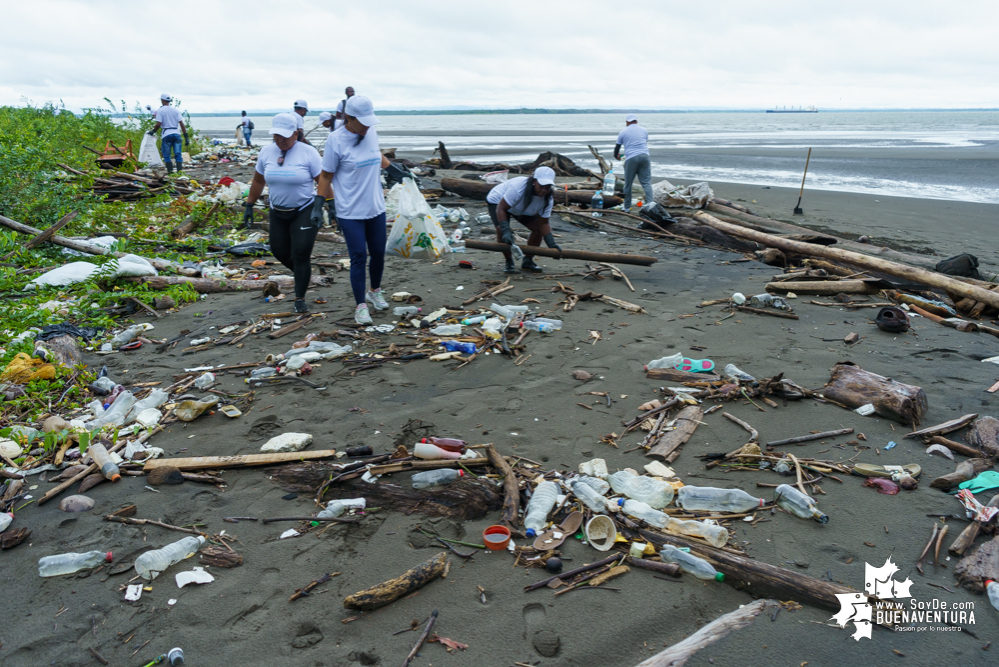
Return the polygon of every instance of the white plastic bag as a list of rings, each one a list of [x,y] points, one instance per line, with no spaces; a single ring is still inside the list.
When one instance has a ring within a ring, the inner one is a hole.
[[[157,147],[156,138],[148,134],[143,134],[143,138],[141,142],[137,161],[146,163],[148,167],[164,166],[159,152]]]
[[[482,180],[487,183],[496,184],[504,182],[508,180],[509,170],[503,170],[499,171],[495,171],[487,173],[481,176]]]
[[[407,258],[436,260],[451,251],[446,235],[413,179],[404,179],[402,183],[393,187],[388,196],[393,210],[397,211],[386,245],[386,253],[394,253]]]
[[[667,207],[703,208],[713,199],[713,192],[707,182],[696,183],[686,186],[675,186],[664,180],[653,185],[653,198],[655,203]]]

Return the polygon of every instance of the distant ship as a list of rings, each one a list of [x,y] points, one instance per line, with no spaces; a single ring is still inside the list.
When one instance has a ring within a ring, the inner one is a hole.
[[[785,107],[780,109],[766,110],[766,113],[818,113],[818,109],[813,106],[804,107],[794,108],[789,109]]]

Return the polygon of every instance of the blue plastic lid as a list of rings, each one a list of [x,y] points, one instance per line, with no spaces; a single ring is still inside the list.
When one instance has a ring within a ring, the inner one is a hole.
[[[527,537],[535,537],[536,533],[534,529],[533,529],[528,528],[526,532]]]
[[[618,498],[617,501],[619,506],[623,506],[625,502],[625,498]]]

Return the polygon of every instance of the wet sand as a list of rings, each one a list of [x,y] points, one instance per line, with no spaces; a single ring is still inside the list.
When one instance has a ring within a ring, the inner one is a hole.
[[[144,664],[174,646],[183,646],[189,664],[398,665],[416,640],[417,633],[392,634],[439,609],[436,633],[470,645],[467,651],[448,654],[440,644],[426,644],[414,665],[510,665],[630,667],[753,598],[749,592],[687,576],[670,583],[639,569],[612,582],[615,591],[578,591],[554,598],[551,590],[522,591],[542,573],[511,568],[510,555],[481,552],[466,564],[455,558],[449,576],[372,615],[347,624],[342,597],[401,573],[440,551],[411,546],[407,531],[430,520],[423,516],[384,512],[369,514],[360,525],[336,525],[285,541],[277,537],[295,524],[225,523],[221,517],[303,515],[314,509],[310,497],[290,498],[260,469],[226,470],[227,488],[191,483],[145,490],[142,477],[99,485],[87,493],[98,502],[92,512],[70,515],[57,510],[58,501],[22,509],[13,525],[34,531],[29,542],[0,555],[0,601],[10,615],[0,631],[0,660],[5,665],[96,665],[86,648],[93,647],[114,665]],[[745,314],[722,321],[718,308],[696,309],[702,300],[757,293],[777,270],[728,253],[591,231],[554,219],[563,247],[656,255],[661,260],[651,268],[623,267],[637,291],[619,281],[564,278],[562,282],[641,304],[649,314],[637,315],[602,304],[582,303],[562,317],[563,330],[525,339],[532,357],[520,366],[491,354],[461,369],[425,360],[334,378],[342,364],[324,361],[309,379],[327,384],[324,391],[288,386],[258,389],[252,410],[234,421],[219,414],[172,427],[152,440],[171,457],[254,453],[270,435],[288,431],[313,433],[312,449],[365,445],[388,452],[410,418],[434,424],[438,434],[497,444],[497,449],[568,470],[597,455],[613,470],[649,462],[635,447],[643,436],[629,433],[617,450],[599,440],[622,427],[663,383],[644,378],[643,363],[677,351],[766,377],[781,373],[805,387],[821,388],[833,363],[844,360],[925,389],[930,404],[927,426],[968,413],[997,414],[997,397],[983,391],[999,378],[999,368],[979,361],[999,354],[999,340],[985,334],[966,334],[918,319],[911,333],[894,336],[876,330],[869,309],[852,312],[794,301],[799,322]],[[858,451],[843,438],[791,448],[795,455],[888,464],[920,463],[924,470],[919,490],[890,497],[861,486],[862,477],[825,482],[817,501],[831,519],[826,526],[778,513],[753,526],[737,524],[732,539],[759,560],[862,590],[865,561],[879,567],[891,555],[918,600],[975,601],[976,624],[965,633],[874,632],[873,639],[855,642],[848,630],[829,625],[832,611],[808,607],[765,617],[702,651],[686,664],[695,666],[886,664],[901,659],[912,665],[991,665],[995,657],[982,646],[999,636],[999,616],[984,597],[955,588],[952,560],[920,577],[913,567],[934,521],[924,514],[958,512],[959,502],[928,486],[933,477],[953,470],[953,464],[902,438],[904,426],[805,400],[762,412],[749,403],[727,403],[724,409],[758,428],[761,442],[849,426],[866,435],[868,449]],[[985,256],[997,206],[809,192],[799,224],[928,245],[944,256],[964,249]],[[63,551],[112,550],[118,563],[183,537],[166,529],[108,524],[101,515],[135,503],[138,516],[235,536],[245,564],[232,570],[211,568],[215,583],[178,590],[172,576],[197,564],[192,558],[155,580],[139,602],[124,602],[121,587],[134,573],[39,579],[36,559]],[[456,306],[487,280],[502,280],[500,256],[474,250],[436,265],[395,258],[388,260],[384,288],[421,294],[427,307]],[[246,339],[244,348],[224,347],[183,356],[179,348],[159,355],[153,346],[86,361],[108,364],[113,379],[171,384],[173,375],[193,366],[254,362],[292,346],[294,334],[273,342],[262,335]],[[741,447],[746,433],[716,412],[705,419],[673,466],[687,484],[735,486],[770,499],[772,491],[754,485],[787,481],[771,472],[706,470],[697,456]],[[219,294],[156,321],[154,335],[168,340],[186,329],[190,340],[249,317],[275,312],[275,306],[248,294]],[[796,192],[714,183],[718,195],[790,221]],[[345,272],[334,285],[309,292],[328,299],[326,320],[301,332],[332,330],[354,310]],[[520,274],[501,303],[537,298],[543,310],[557,306],[551,279]],[[576,567],[602,555],[572,538],[562,549]],[[327,572],[342,573],[307,598],[287,602],[294,590]],[[557,655],[542,657],[535,648],[538,632],[560,637]],[[465,540],[475,542],[497,514],[458,527]],[[243,378],[225,374],[218,387],[229,393],[245,392]],[[543,260],[547,274],[572,271],[582,264]],[[328,261],[345,247],[321,242],[314,257]],[[837,341],[852,331],[865,338],[854,348]],[[576,368],[595,376],[583,385],[570,376]],[[614,403],[607,405],[587,391],[608,391]],[[36,497],[52,486],[33,477]],[[457,268],[462,258],[475,262],[474,271]],[[964,525],[953,521],[946,545]],[[408,474],[382,480],[407,485]],[[413,342],[390,333],[384,342]],[[481,604],[476,586],[486,589],[487,603]],[[586,342],[594,329],[604,340]],[[954,587],[952,594],[926,584]],[[484,205],[469,205],[473,218]]]

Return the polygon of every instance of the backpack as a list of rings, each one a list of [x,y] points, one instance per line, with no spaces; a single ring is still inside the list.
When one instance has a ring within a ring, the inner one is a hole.
[[[251,131],[255,129],[255,126],[251,119],[248,124],[248,127]]]
[[[977,257],[968,253],[961,253],[963,254],[948,258],[936,264],[935,271],[948,275],[966,277],[981,280],[981,276],[977,270],[979,263]]]

